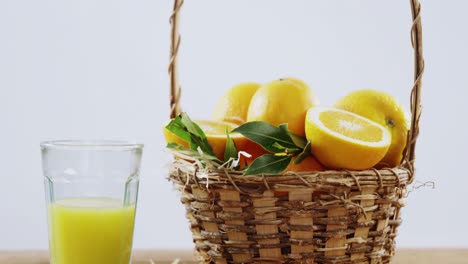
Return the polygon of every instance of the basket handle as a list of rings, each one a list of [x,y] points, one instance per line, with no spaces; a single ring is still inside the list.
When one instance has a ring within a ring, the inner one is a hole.
[[[412,87],[410,98],[411,108],[411,127],[408,134],[407,145],[404,153],[403,162],[404,160],[409,168],[412,172],[415,158],[415,152],[416,142],[419,132],[419,122],[421,114],[421,82],[424,69],[424,65],[422,39],[421,6],[419,0],[410,0],[411,9],[413,22],[411,30],[411,40],[414,51],[414,83]],[[173,12],[170,17],[171,31],[170,63],[168,70],[170,78],[170,118],[176,117],[181,111],[180,101],[181,93],[178,77],[178,52],[181,41],[181,37],[179,31],[180,17],[180,13],[184,0],[174,0]]]

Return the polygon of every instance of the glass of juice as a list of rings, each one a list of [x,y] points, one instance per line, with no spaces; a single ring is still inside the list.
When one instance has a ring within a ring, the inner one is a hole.
[[[42,160],[49,227],[49,244],[51,264],[129,264],[131,257],[135,214],[138,194],[139,176],[143,145],[119,141],[51,141],[41,143]]]

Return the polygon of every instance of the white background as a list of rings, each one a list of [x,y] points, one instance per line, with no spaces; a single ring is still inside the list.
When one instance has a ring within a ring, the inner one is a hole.
[[[141,188],[134,243],[136,248],[191,248],[192,242],[184,212],[170,183],[166,181],[168,155],[165,151],[161,127],[168,117],[168,84],[167,67],[169,47],[169,17],[172,6],[171,0],[141,0],[137,1],[111,0],[0,0],[0,249],[47,249],[47,231],[43,185],[40,164],[39,141],[55,139],[100,138],[137,140],[146,144],[141,177]],[[265,0],[199,0],[187,1],[182,16],[181,78],[184,110],[196,118],[208,118],[216,100],[232,85],[245,81],[266,82],[280,77],[293,76],[304,79],[315,89],[323,103],[330,105],[348,92],[362,88],[374,88],[390,92],[408,106],[413,71],[409,29],[411,25],[409,1],[343,0],[297,0],[293,1]],[[468,247],[466,192],[468,181],[466,170],[468,142],[467,107],[468,90],[467,83],[468,39],[466,31],[468,2],[461,0],[425,0],[423,4],[424,39],[426,63],[423,91],[424,110],[417,152],[417,179],[422,182],[433,181],[437,187],[419,189],[410,195],[397,242],[399,247]]]

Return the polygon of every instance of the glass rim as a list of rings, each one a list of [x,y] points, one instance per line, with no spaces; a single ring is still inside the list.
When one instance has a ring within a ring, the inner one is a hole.
[[[50,141],[44,141],[40,142],[41,149],[47,149],[52,150],[56,149],[67,150],[98,150],[121,151],[125,151],[142,150],[145,144],[135,143],[130,141],[120,140],[52,140]]]

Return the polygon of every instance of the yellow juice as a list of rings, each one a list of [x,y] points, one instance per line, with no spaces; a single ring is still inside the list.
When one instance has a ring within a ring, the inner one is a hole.
[[[135,205],[123,206],[121,201],[108,198],[69,198],[56,201],[50,204],[49,208],[51,261],[52,264],[129,264],[131,255],[132,243],[134,225]]]

